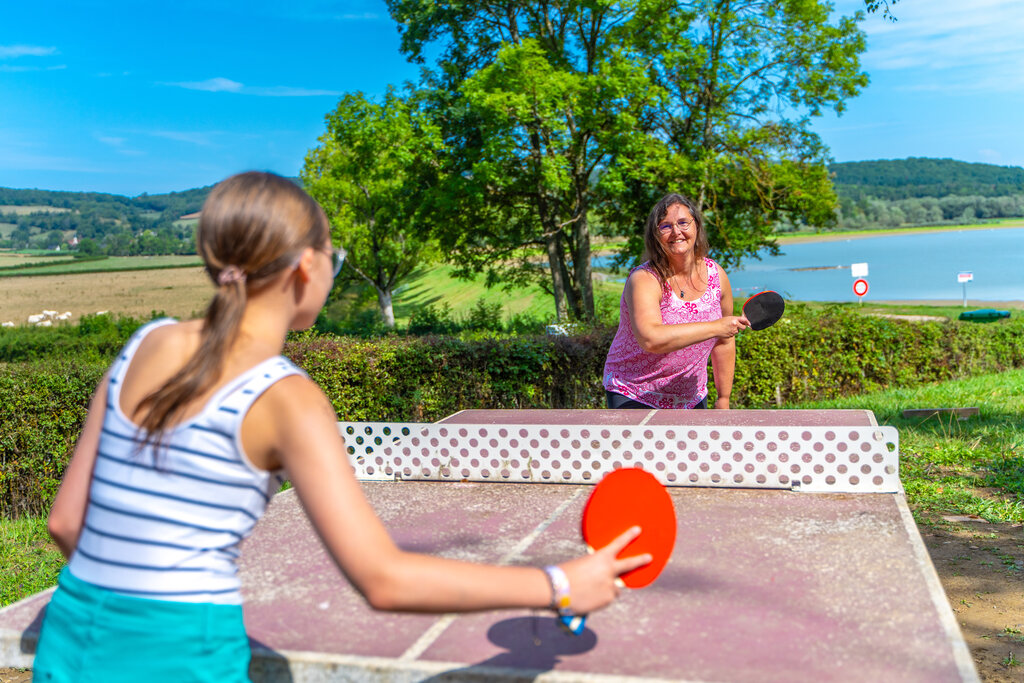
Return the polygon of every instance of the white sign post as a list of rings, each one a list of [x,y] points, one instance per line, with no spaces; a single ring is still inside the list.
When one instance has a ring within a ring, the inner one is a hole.
[[[868,263],[857,263],[851,264],[851,276],[854,278],[866,278],[868,275]]]
[[[958,273],[957,279],[958,283],[961,283],[963,287],[963,306],[965,309],[967,305],[966,292],[966,284],[973,280],[973,272],[967,271],[963,271]]]

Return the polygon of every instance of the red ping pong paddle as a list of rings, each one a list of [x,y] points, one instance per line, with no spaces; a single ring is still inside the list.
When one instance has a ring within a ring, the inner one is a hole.
[[[599,550],[633,526],[641,526],[642,533],[623,549],[616,557],[623,558],[649,553],[652,557],[651,563],[622,574],[619,578],[629,588],[640,588],[652,584],[667,564],[674,546],[676,535],[676,520],[673,503],[665,487],[651,474],[639,468],[621,468],[608,473],[592,492],[583,512],[582,535],[589,548]],[[583,632],[585,616],[559,617],[564,628],[577,635]]]
[[[785,309],[785,301],[779,293],[769,290],[765,290],[748,298],[743,305],[743,313],[751,323],[751,329],[758,331],[771,326],[783,316]]]

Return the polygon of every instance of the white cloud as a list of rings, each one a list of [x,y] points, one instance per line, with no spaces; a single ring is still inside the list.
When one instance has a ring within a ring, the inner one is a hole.
[[[332,16],[334,19],[340,21],[352,21],[375,20],[382,18],[379,14],[371,12],[366,12],[362,13],[346,13]]]
[[[96,139],[102,143],[117,147],[121,146],[125,143],[126,139],[122,137],[118,137],[104,136],[97,135]]]
[[[868,48],[862,62],[869,73],[881,71],[914,71],[910,77],[917,85],[905,89],[947,92],[1005,92],[1019,90],[1024,82],[1024,39],[1024,3],[1017,0],[931,0],[927,2],[900,2],[892,8],[897,21],[891,22],[876,15],[871,16],[861,25],[868,35]],[[852,9],[844,4],[843,10]]]
[[[979,149],[977,152],[979,158],[990,163],[1001,163],[1003,156],[999,151],[991,149]]]
[[[216,77],[204,81],[194,82],[178,82],[166,83],[165,85],[175,86],[187,89],[211,92],[238,92],[243,88],[243,84],[226,78]]]
[[[217,77],[198,82],[171,82],[162,84],[176,87],[209,92],[226,92],[256,96],[269,97],[300,97],[323,96],[338,96],[342,94],[340,91],[302,88],[287,86],[247,86],[242,83],[221,77]]]
[[[15,58],[26,56],[48,56],[58,53],[55,47],[34,46],[28,45],[0,45],[0,59]]]
[[[164,131],[150,131],[149,134],[153,136],[180,142],[184,142],[200,146],[215,146],[214,137],[221,134],[217,131],[200,132],[202,131]]]
[[[57,65],[45,67],[36,66],[32,66],[0,64],[0,72],[11,73],[30,72],[63,70],[68,67],[65,65]]]
[[[322,96],[339,96],[343,93],[339,91],[316,89],[297,88],[285,86],[275,86],[271,87],[257,87],[247,88],[243,90],[243,94],[248,94],[260,96],[277,97],[299,97]]]

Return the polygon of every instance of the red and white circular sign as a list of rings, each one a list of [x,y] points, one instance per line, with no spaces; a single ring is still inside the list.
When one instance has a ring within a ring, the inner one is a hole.
[[[853,284],[853,293],[859,297],[863,297],[868,292],[869,286],[867,280],[863,279],[856,279]]]

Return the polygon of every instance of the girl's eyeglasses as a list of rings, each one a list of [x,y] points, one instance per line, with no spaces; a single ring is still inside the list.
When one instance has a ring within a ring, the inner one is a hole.
[[[344,263],[347,253],[345,249],[340,247],[332,248],[330,253],[332,269],[332,277],[337,277]]]

